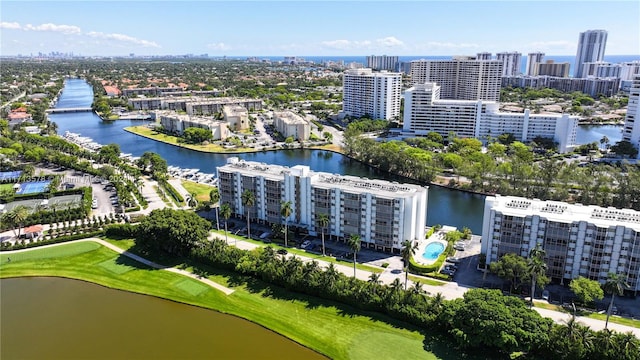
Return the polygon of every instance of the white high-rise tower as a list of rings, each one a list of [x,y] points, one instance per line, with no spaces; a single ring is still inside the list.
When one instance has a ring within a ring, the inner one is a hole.
[[[627,112],[626,114],[622,140],[629,141],[636,149],[640,149],[640,75],[636,75],[631,88],[628,103]],[[640,158],[640,150],[639,152],[637,157]]]
[[[522,54],[518,52],[505,52],[501,53],[497,53],[496,58],[503,63],[502,74],[504,76],[513,76],[517,75],[521,73],[520,67]]]
[[[587,30],[587,31],[580,33],[579,40],[573,74],[574,74],[574,78],[580,78],[584,77],[583,68],[583,64],[587,62],[603,62],[607,38],[607,31],[603,30]]]
[[[535,53],[529,53],[527,56],[526,75],[530,76],[534,76],[538,75],[538,69],[537,65],[543,62],[543,61],[545,54],[541,52],[537,52]]]
[[[367,115],[375,119],[384,119],[391,120],[400,116],[400,105],[402,82],[402,74],[383,71],[381,72],[374,72],[370,69],[354,69],[345,71],[343,78],[343,112],[349,116],[360,117]]]

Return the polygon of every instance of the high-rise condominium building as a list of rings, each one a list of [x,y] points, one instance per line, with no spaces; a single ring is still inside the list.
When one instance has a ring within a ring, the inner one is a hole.
[[[630,92],[624,126],[622,139],[630,142],[639,152],[637,157],[640,159],[640,75],[636,75],[633,81]]]
[[[505,52],[501,53],[497,53],[496,56],[497,60],[503,62],[502,75],[505,76],[512,76],[521,73],[521,60],[522,54],[518,52]]]
[[[352,235],[360,236],[362,247],[395,253],[399,253],[405,240],[417,240],[424,239],[428,188],[416,185],[401,184],[384,181],[312,171],[306,166],[287,167],[246,161],[233,157],[227,160],[227,164],[217,168],[220,193],[220,202],[229,204],[233,213],[242,216],[249,214],[250,218],[261,223],[274,224],[286,224],[307,230],[312,235],[319,235],[323,230],[317,222],[321,215],[326,215],[330,223],[324,231],[333,238],[344,241]],[[248,208],[243,205],[242,194],[248,190],[255,195],[255,204]],[[281,206],[282,202],[291,202],[291,215],[285,219],[281,214]]]
[[[347,115],[355,117],[369,116],[374,119],[383,119],[390,120],[400,116],[400,105],[402,82],[402,75],[399,73],[393,73],[384,71],[380,72],[374,72],[370,69],[366,68],[364,69],[351,69],[344,72],[343,79],[343,112]]]
[[[371,55],[366,57],[366,67],[375,70],[379,70],[398,71],[399,61],[398,56],[388,56],[384,55],[380,56]]]
[[[481,100],[498,101],[500,96],[502,67],[502,62],[495,60],[476,60],[464,58],[455,58],[450,60],[416,60],[411,62],[411,68],[410,72],[412,84],[423,84],[429,82],[436,82],[440,87],[440,96],[444,99],[469,100]]]
[[[458,137],[471,137],[483,140],[489,137],[496,137],[505,133],[513,134],[518,141],[529,142],[536,137],[553,138],[558,144],[558,151],[564,153],[571,150],[575,143],[577,126],[579,118],[563,114],[531,114],[528,109],[521,113],[499,112],[499,103],[491,101],[475,100],[440,100],[440,87],[434,83],[415,84],[404,93],[404,111],[403,134],[414,136],[425,135],[432,131],[437,132],[444,137],[448,137],[452,131]]]
[[[583,64],[587,62],[600,62],[604,60],[604,56],[607,38],[607,31],[603,30],[590,30],[580,33],[577,52],[574,67],[574,78],[580,78],[585,77],[584,72]]]
[[[481,52],[476,54],[476,60],[491,60],[492,58],[492,53],[488,52]]]
[[[609,272],[621,275],[630,286],[629,290],[636,292],[640,289],[640,212],[628,209],[618,209],[550,201],[533,200],[524,198],[499,196],[485,198],[481,253],[485,254],[487,264],[497,261],[505,254],[512,253],[525,257],[538,245],[546,252],[547,276],[562,283],[581,276],[604,283]]]
[[[536,65],[537,69],[537,75],[542,76],[567,77],[569,76],[570,63],[567,62],[563,63],[556,63],[552,60],[548,60],[544,63],[539,63]]]
[[[533,53],[529,53],[527,56],[526,73],[526,75],[530,76],[534,76],[538,75],[538,70],[537,65],[539,64],[543,61],[545,54],[541,52],[537,52]]]

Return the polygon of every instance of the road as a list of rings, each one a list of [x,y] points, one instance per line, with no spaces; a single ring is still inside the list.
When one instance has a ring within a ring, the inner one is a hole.
[[[390,284],[398,277],[404,285],[405,275],[403,270],[401,257],[387,254],[382,254],[374,251],[362,250],[363,255],[358,254],[365,264],[372,266],[378,267],[382,261],[390,264],[381,274],[380,280],[385,284]],[[458,284],[457,282],[445,282],[444,285],[438,286],[423,284],[423,289],[430,294],[434,294],[441,293],[444,298],[449,300],[462,297],[467,290],[474,288],[474,286]],[[532,308],[545,317],[550,318],[558,323],[565,323],[571,318],[571,314],[536,307]],[[605,328],[605,321],[580,316],[576,316],[577,321],[589,326],[595,330],[600,330]],[[609,322],[609,329],[624,333],[631,331],[635,336],[640,338],[640,328],[636,328],[615,323]],[[260,245],[241,240],[237,240],[229,238],[229,244],[248,251],[264,245]],[[354,276],[354,271],[353,266],[338,264],[334,264],[336,270],[348,276]],[[330,263],[317,258],[307,257],[296,255],[303,261],[317,261],[320,267],[324,268],[328,267]],[[356,269],[356,277],[361,280],[367,281],[373,272],[364,270]],[[224,235],[212,233],[210,239],[217,238],[224,241],[225,239]],[[326,242],[327,246],[336,247],[333,242]],[[413,282],[409,279],[408,287],[412,286]],[[286,256],[295,256],[290,254]],[[252,230],[257,230],[252,227]]]

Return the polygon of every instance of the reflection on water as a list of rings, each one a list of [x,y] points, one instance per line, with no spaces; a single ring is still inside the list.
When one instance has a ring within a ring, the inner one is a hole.
[[[260,326],[239,318],[209,310],[148,296],[114,290],[90,283],[60,278],[19,278],[0,280],[1,296],[0,358],[5,359],[279,359],[324,359],[323,356]]]

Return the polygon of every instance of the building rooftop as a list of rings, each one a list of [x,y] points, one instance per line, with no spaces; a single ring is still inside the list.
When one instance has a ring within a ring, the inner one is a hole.
[[[587,221],[602,227],[606,227],[622,225],[640,232],[640,211],[629,209],[606,208],[593,205],[571,204],[549,200],[545,201],[536,199],[529,199],[518,197],[496,195],[493,209],[504,214],[522,217],[536,215],[558,222],[571,223],[579,221]]]
[[[353,176],[334,174],[323,172],[315,172],[310,170],[308,166],[299,165],[291,168],[279,165],[261,163],[242,160],[236,157],[232,157],[227,160],[227,164],[218,169],[237,171],[244,174],[251,175],[259,175],[272,180],[282,180],[285,174],[291,174],[311,178],[311,182],[316,186],[326,185],[326,187],[348,190],[356,190],[359,192],[367,192],[394,197],[413,194],[420,191],[424,191],[428,188],[419,185],[407,184],[401,184],[384,180],[370,179]]]
[[[274,112],[274,118],[279,118],[285,121],[286,123],[291,124],[307,124],[307,121],[305,120],[300,116],[290,111],[285,111],[281,112]]]

